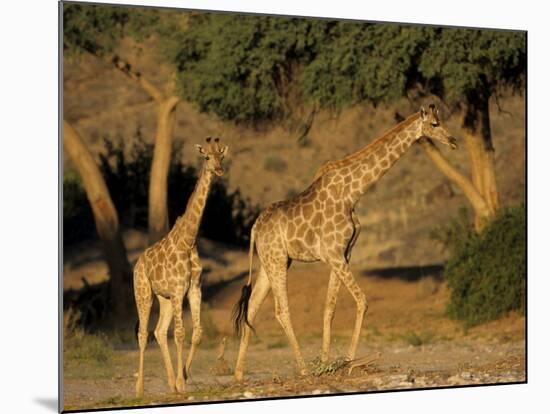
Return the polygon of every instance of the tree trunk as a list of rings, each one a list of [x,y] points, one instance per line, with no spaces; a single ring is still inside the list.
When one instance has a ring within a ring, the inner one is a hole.
[[[170,164],[172,147],[172,138],[175,119],[175,109],[180,100],[178,97],[170,97],[159,104],[155,142],[149,185],[149,205],[148,226],[149,230],[148,239],[150,245],[161,239],[169,230],[167,200],[168,182],[168,173]]]
[[[111,60],[116,69],[137,83],[158,105],[157,120],[157,128],[155,138],[155,143],[149,183],[148,240],[150,246],[160,239],[167,233],[169,228],[167,203],[168,179],[172,145],[172,137],[175,120],[175,109],[181,98],[174,96],[166,97],[163,92],[139,72],[134,70],[131,64],[114,55]]]
[[[476,187],[475,184],[466,177],[451,164],[443,155],[434,143],[430,139],[424,138],[419,141],[422,147],[428,156],[446,177],[462,190],[472,206],[476,217],[475,224],[476,231],[480,232],[493,215],[492,214],[488,204]]]
[[[97,232],[102,243],[104,256],[108,266],[110,278],[110,299],[113,311],[118,314],[125,313],[133,298],[131,291],[132,271],[129,263],[119,227],[118,215],[111,198],[107,187],[99,169],[91,154],[77,132],[68,122],[64,120],[64,131],[63,135],[64,147],[75,166],[80,176],[93,213]]]
[[[490,212],[489,218],[475,217],[476,227],[484,225],[483,221],[494,217],[499,207],[498,193],[495,170],[494,151],[491,134],[489,108],[489,100],[487,96],[482,95],[468,98],[463,114],[462,129],[470,159],[472,182],[487,204]]]

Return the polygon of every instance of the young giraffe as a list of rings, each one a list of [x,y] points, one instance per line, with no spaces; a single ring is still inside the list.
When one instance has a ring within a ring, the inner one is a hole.
[[[455,140],[441,123],[435,106],[430,105],[428,113],[424,108],[396,126],[371,144],[344,159],[324,164],[316,175],[313,183],[304,191],[292,199],[275,203],[266,208],[260,215],[252,228],[249,254],[250,270],[248,281],[235,308],[234,320],[236,333],[242,336],[234,375],[237,381],[243,378],[245,356],[254,318],[271,287],[275,302],[275,314],[285,333],[293,350],[299,371],[303,376],[307,371],[291,323],[287,294],[287,270],[293,260],[308,262],[323,261],[331,268],[324,313],[322,360],[327,361],[329,354],[331,325],[339,289],[342,283],[347,287],[356,302],[356,320],[347,357],[352,360],[355,356],[364,315],[367,309],[366,297],[352,275],[349,264],[352,249],[358,237],[360,226],[354,211],[355,205],[368,188],[382,176],[406,151],[414,142],[423,137],[433,138],[455,149],[457,145]],[[255,243],[261,266],[253,292],[251,286],[254,243]]]
[[[223,175],[222,161],[227,152],[228,146],[220,147],[218,138],[206,138],[206,147],[196,144],[195,146],[204,159],[202,170],[194,191],[190,197],[184,214],[178,218],[171,231],[162,239],[144,251],[137,261],[134,271],[134,290],[139,318],[138,340],[140,353],[138,378],[136,385],[136,395],[140,398],[143,394],[143,383],[144,379],[143,366],[148,333],[147,327],[154,293],[160,303],[160,315],[154,334],[161,350],[168,377],[168,383],[170,391],[184,392],[185,382],[196,348],[200,342],[202,330],[200,323],[201,283],[200,277],[202,269],[196,247],[196,238],[212,180],[214,175],[219,176]],[[193,331],[190,351],[184,369],[183,364],[183,353],[184,331],[182,309],[183,299],[187,293],[193,324]],[[174,317],[174,335],[177,351],[177,379],[175,379],[167,339],[167,330]]]

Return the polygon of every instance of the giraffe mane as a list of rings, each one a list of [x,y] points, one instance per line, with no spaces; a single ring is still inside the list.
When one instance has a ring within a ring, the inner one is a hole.
[[[404,129],[410,125],[420,117],[420,113],[415,113],[396,125],[379,138],[369,144],[361,149],[339,160],[327,161],[318,170],[314,177],[314,181],[328,172],[348,165],[362,158],[366,155],[374,151]]]

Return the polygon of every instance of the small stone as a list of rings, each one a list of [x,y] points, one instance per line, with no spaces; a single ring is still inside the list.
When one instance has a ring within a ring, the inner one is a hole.
[[[251,398],[255,395],[253,393],[249,391],[245,391],[243,394],[244,397],[247,398]]]
[[[472,379],[473,376],[471,372],[466,371],[461,374],[461,377],[464,379]]]
[[[322,390],[318,389],[316,389],[312,391],[311,394],[314,395],[318,395],[322,394]]]
[[[196,398],[194,396],[190,396],[186,399],[189,401],[192,401]]]

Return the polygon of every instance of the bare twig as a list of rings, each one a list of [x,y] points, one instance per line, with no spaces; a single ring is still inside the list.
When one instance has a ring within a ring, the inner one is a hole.
[[[350,376],[354,368],[361,367],[366,367],[370,365],[381,357],[381,352],[378,352],[378,353],[360,358],[355,359],[349,362],[348,367],[349,365],[348,374]]]

